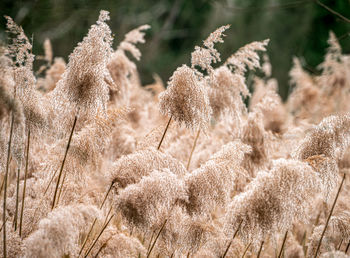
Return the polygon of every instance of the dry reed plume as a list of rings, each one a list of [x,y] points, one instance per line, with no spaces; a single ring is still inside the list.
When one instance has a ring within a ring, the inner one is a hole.
[[[300,61],[296,57],[290,75],[294,89],[285,104],[277,93],[278,83],[271,75],[271,66],[266,55],[260,60],[270,40],[253,42],[244,46],[222,62],[215,44],[223,42],[230,25],[222,26],[209,35],[200,46],[195,46],[187,64],[179,65],[165,85],[156,74],[155,83],[144,87],[139,77],[136,61],[141,61],[141,52],[135,45],[146,42],[148,25],[143,25],[127,33],[116,49],[111,48],[114,39],[108,24],[109,13],[102,10],[97,20],[71,54],[66,65],[62,58],[54,56],[54,47],[47,38],[44,43],[45,56],[34,57],[32,45],[22,29],[10,17],[6,17],[10,43],[0,51],[0,181],[3,204],[1,211],[1,243],[0,254],[4,257],[272,257],[346,257],[350,244],[349,174],[350,168],[350,105],[350,58],[342,52],[335,35],[330,33],[328,50],[316,76],[304,70]],[[263,76],[252,73],[253,92],[247,84],[247,71],[259,70]],[[38,59],[45,63],[36,72],[33,63]]]

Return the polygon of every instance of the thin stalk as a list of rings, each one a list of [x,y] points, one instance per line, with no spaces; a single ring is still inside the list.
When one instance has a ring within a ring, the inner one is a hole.
[[[65,170],[64,173],[62,181],[61,186],[58,193],[56,204],[57,206],[59,203],[59,199],[60,201],[61,194],[63,190],[64,184],[67,174],[67,170]]]
[[[288,230],[287,230],[284,236],[283,242],[281,248],[280,252],[279,253],[278,258],[280,258],[282,255],[285,243],[287,238]]]
[[[0,189],[0,192],[4,191],[3,190],[4,183],[5,179],[4,181],[5,178],[3,178]]]
[[[320,0],[315,0],[316,3],[331,13],[337,16],[346,22],[350,23],[350,19],[349,19],[337,12],[327,6],[319,1]]]
[[[257,255],[257,258],[259,258],[261,254],[264,242],[263,240],[261,243],[261,245]]]
[[[0,229],[0,233],[1,232],[4,226],[8,219],[7,217],[6,220],[2,225]]]
[[[104,231],[114,216],[114,213],[104,225],[96,239],[95,239],[93,243],[90,247],[86,254],[85,254],[84,258],[86,258],[93,248],[94,246],[97,242]]]
[[[234,233],[233,237],[226,249],[222,257],[223,258],[226,256],[229,250],[230,246],[231,246],[234,239],[238,233],[240,229],[242,222],[243,221],[241,221],[238,227]]]
[[[334,201],[330,212],[325,225],[323,230],[318,244],[317,249],[315,253],[314,258],[316,258],[322,242],[322,240],[326,231],[328,225],[332,214],[336,204],[338,198],[342,187],[346,177],[346,175],[344,172],[343,178],[340,185]]]
[[[100,247],[98,251],[95,255],[94,258],[97,258],[99,254],[106,245],[106,243],[104,244]]]
[[[43,194],[43,196],[45,196],[52,182],[55,177],[58,170],[56,170],[50,180]]]
[[[155,233],[155,229],[152,233],[149,244],[147,250],[147,254],[150,249],[153,239]]]
[[[6,207],[7,191],[7,184],[9,168],[11,150],[11,146],[13,133],[14,119],[14,115],[12,111],[10,130],[10,134],[9,136],[8,147],[7,158],[5,174],[4,181],[4,197],[3,204],[3,221],[6,221]],[[6,241],[6,222],[5,223],[3,229],[3,252],[4,258],[8,257],[7,256]]]
[[[13,226],[16,232],[17,229],[18,213],[19,197],[19,183],[20,179],[19,181],[20,175],[20,168],[18,168],[17,171],[17,175],[16,192],[16,200],[15,211],[13,223]]]
[[[91,233],[93,228],[97,221],[97,218],[95,218],[91,227],[90,228],[90,229],[86,237],[85,238],[84,242],[80,250],[78,257],[79,257],[83,250]],[[105,220],[103,224],[104,226],[109,216],[112,209],[112,206],[111,206],[108,212]]]
[[[345,253],[346,255],[350,246],[350,240],[347,245],[345,251]]]
[[[103,206],[111,190],[113,186],[114,182],[112,182],[106,194],[105,195],[105,196],[101,205],[100,204],[100,208],[101,210]]]
[[[302,244],[304,255],[306,256],[308,250],[308,246],[306,244],[307,235],[307,231],[305,230],[303,235]]]
[[[342,238],[337,248],[337,250],[340,250],[341,246],[343,242],[343,238]]]
[[[23,188],[22,199],[21,212],[20,217],[19,234],[21,238],[22,232],[22,228],[23,216],[24,206],[26,191],[26,185],[28,170],[29,156],[30,138],[30,129],[28,129],[27,140],[26,156],[25,171]]]
[[[198,131],[192,147],[190,155],[186,168],[188,170],[189,168],[193,153],[197,143],[197,141],[199,137],[200,133],[200,129],[198,129]]]
[[[73,134],[76,124],[77,120],[77,116],[75,116],[74,122],[72,128],[67,145],[63,160],[62,161],[59,174],[58,177],[55,190],[53,199],[51,209],[52,210],[55,206],[57,194],[58,189],[63,170],[67,155],[70,145]]]
[[[248,250],[251,244],[250,242],[246,247],[243,253],[241,258],[245,258],[244,257]]]
[[[164,131],[161,139],[157,148],[157,150],[159,150],[164,139],[164,138],[169,126],[172,119],[172,115],[169,119],[169,120],[166,127]]]
[[[83,244],[80,250],[78,257],[80,256],[84,248],[91,233],[93,228],[97,221],[97,218],[95,218],[91,226],[87,235],[84,240]]]
[[[148,250],[147,258],[149,258],[152,251],[157,241],[157,240],[159,237],[167,221],[167,219],[166,219],[163,224],[156,237],[149,251]]]
[[[103,225],[105,224],[112,210],[112,206],[113,208],[112,204],[108,212],[104,222]]]
[[[103,249],[104,248],[105,248],[108,242],[113,236],[112,236],[108,238],[105,243],[103,243],[96,254],[95,254],[94,258],[97,258],[99,254]]]
[[[90,227],[90,228],[87,235],[86,236],[83,242],[83,244],[79,252],[78,258],[80,256],[84,248],[91,233],[97,221],[97,218],[95,218],[91,226]],[[107,192],[101,205],[100,206],[100,210],[101,210],[110,191],[114,183],[113,181],[109,188]],[[111,210],[110,208],[110,210],[109,213]]]

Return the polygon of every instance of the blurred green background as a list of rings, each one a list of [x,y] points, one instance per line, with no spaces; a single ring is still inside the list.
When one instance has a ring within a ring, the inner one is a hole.
[[[336,16],[318,4],[316,0],[222,0],[216,1],[194,0],[166,0],[162,1],[150,0],[53,0],[19,1],[1,0],[0,5],[0,40],[6,41],[5,22],[3,15],[8,15],[21,25],[29,38],[33,35],[34,39],[33,51],[35,55],[43,55],[42,43],[48,37],[52,42],[54,55],[64,57],[66,61],[69,55],[77,44],[86,34],[89,28],[97,20],[100,8],[110,11],[111,20],[109,24],[115,36],[114,48],[123,38],[125,33],[134,28],[143,24],[149,24],[152,28],[147,32],[145,45],[139,45],[143,55],[141,61],[137,63],[143,84],[152,83],[152,73],[158,73],[166,82],[175,69],[183,63],[190,64],[190,55],[195,45],[199,45],[213,30],[222,25],[231,24],[231,28],[226,33],[225,43],[217,46],[224,60],[240,47],[248,42],[270,38],[268,52],[272,65],[272,75],[278,79],[280,93],[284,99],[290,91],[288,72],[291,68],[293,56],[301,57],[305,68],[311,73],[318,73],[316,67],[323,59],[327,46],[327,40],[331,29],[339,39],[344,53],[350,53],[350,23]],[[318,0],[323,4],[350,19],[350,0]]]

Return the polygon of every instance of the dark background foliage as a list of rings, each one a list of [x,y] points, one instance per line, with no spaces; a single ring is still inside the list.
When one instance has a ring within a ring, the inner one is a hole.
[[[33,53],[40,56],[43,52],[42,43],[48,37],[52,43],[55,56],[62,56],[67,60],[68,56],[77,44],[86,34],[90,26],[96,21],[100,8],[110,11],[111,20],[109,24],[115,36],[114,48],[123,38],[125,33],[141,24],[149,24],[152,28],[147,32],[146,43],[140,47],[143,54],[142,60],[137,64],[144,84],[151,83],[153,72],[158,74],[166,82],[178,65],[190,62],[190,55],[195,45],[201,44],[208,34],[218,27],[225,24],[231,24],[231,28],[226,33],[225,43],[218,46],[224,60],[240,47],[248,42],[270,38],[268,53],[272,64],[273,74],[279,81],[280,94],[285,98],[290,90],[288,72],[291,67],[293,56],[301,57],[305,69],[312,73],[318,73],[317,66],[323,59],[327,46],[327,40],[331,29],[339,39],[344,53],[350,53],[350,23],[331,13],[314,0],[221,0],[217,1],[197,0],[146,0],[51,0],[21,1],[1,0],[0,5],[0,16],[9,15],[22,26],[28,37],[33,37]],[[350,0],[318,0],[323,4],[350,19]],[[6,42],[5,19],[0,18],[0,40]]]

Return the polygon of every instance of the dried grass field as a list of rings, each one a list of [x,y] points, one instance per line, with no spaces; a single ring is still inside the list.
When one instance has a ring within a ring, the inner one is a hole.
[[[0,252],[2,257],[197,257],[346,257],[350,244],[350,100],[350,56],[343,54],[336,36],[330,31],[327,53],[316,74],[306,71],[297,57],[289,74],[293,90],[285,102],[279,97],[277,81],[271,76],[271,66],[266,51],[270,40],[253,42],[241,47],[226,60],[221,60],[217,45],[224,44],[225,34],[229,35],[229,25],[219,27],[189,53],[188,63],[178,67],[166,83],[156,74],[152,85],[142,85],[136,65],[142,61],[138,44],[145,43],[145,33],[151,26],[144,25],[129,32],[116,49],[112,49],[113,35],[108,24],[109,12],[101,11],[97,21],[70,55],[67,63],[61,57],[54,57],[50,40],[44,42],[45,56],[33,56],[31,41],[11,17],[6,17],[9,42],[0,48],[0,157],[1,213]],[[43,64],[39,69],[33,69],[33,62],[39,58]],[[260,71],[248,77],[253,87],[248,87],[247,71]]]

